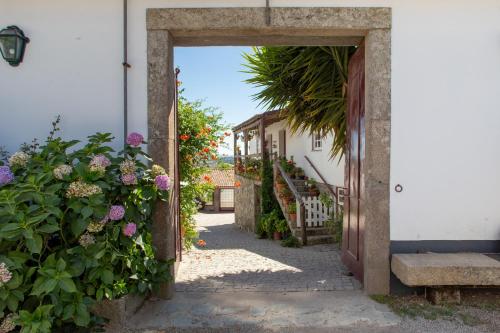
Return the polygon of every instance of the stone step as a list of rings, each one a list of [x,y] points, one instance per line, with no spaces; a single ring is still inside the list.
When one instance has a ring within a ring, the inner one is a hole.
[[[368,297],[360,290],[321,292],[282,292],[277,290],[273,292],[218,292],[214,293],[192,292],[178,292],[172,300],[163,300],[147,301],[138,312],[124,320],[123,326],[108,330],[109,333],[239,333],[270,333],[275,332],[298,333],[334,333],[347,332],[352,333],[369,332],[373,333],[392,332],[402,320],[385,305],[377,303]]]
[[[329,235],[319,235],[314,236],[308,236],[307,239],[307,246],[312,245],[325,244],[329,244],[334,242],[333,236]],[[299,240],[302,244],[302,237],[299,235],[295,235]]]
[[[331,231],[326,228],[320,227],[315,228],[311,227],[306,230],[308,236],[331,236]],[[292,230],[292,231],[294,234],[301,235],[301,228],[299,227],[297,227]]]

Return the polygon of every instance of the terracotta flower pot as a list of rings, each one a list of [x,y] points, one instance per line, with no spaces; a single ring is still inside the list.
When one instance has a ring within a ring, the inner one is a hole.
[[[273,239],[276,240],[281,240],[281,233],[277,231],[274,231],[273,234]]]
[[[289,213],[290,218],[292,222],[296,222],[297,220],[297,214],[295,213]]]

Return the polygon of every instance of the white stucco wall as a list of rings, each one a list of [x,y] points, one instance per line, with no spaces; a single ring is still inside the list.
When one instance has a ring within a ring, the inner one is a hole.
[[[323,139],[323,146],[322,151],[312,150],[312,139],[310,135],[306,133],[300,133],[292,134],[285,121],[281,121],[266,127],[266,136],[271,133],[273,142],[276,147],[273,151],[279,152],[279,130],[285,129],[286,133],[286,154],[288,159],[293,159],[299,167],[303,168],[306,175],[315,179],[319,182],[322,182],[318,175],[304,157],[308,157],[326,180],[328,184],[339,186],[344,186],[344,160],[331,159],[329,152],[333,142],[333,136],[329,135]]]
[[[272,6],[389,6],[393,8],[392,53],[392,81],[391,190],[397,184],[404,185],[403,193],[391,192],[391,240],[461,240],[500,239],[500,186],[498,145],[500,135],[500,0],[422,0],[418,1],[388,0],[272,0]],[[18,24],[31,39],[24,62],[19,68],[12,68],[0,60],[0,143],[12,151],[22,142],[35,137],[43,138],[47,132],[51,118],[58,113],[63,116],[62,128],[65,135],[82,138],[95,131],[112,131],[121,143],[122,111],[122,35],[121,0],[26,0],[20,1],[0,0],[0,25]],[[146,131],[146,45],[145,12],[146,7],[261,6],[265,0],[130,0],[129,28],[130,96],[130,130]]]

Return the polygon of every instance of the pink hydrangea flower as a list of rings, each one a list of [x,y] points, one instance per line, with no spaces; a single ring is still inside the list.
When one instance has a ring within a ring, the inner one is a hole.
[[[125,208],[121,205],[112,205],[108,214],[109,219],[114,221],[121,220],[124,216],[125,212]]]
[[[144,137],[140,134],[136,132],[133,132],[129,134],[126,140],[126,143],[129,145],[136,147],[140,145],[141,145],[144,140]]]
[[[135,174],[123,174],[121,178],[124,185],[136,185],[137,183],[137,178]]]
[[[107,167],[111,165],[111,162],[105,155],[99,154],[95,156],[94,156],[91,162],[91,164],[93,164],[104,167]]]
[[[155,177],[155,183],[157,187],[161,190],[169,190],[170,186],[170,179],[168,175],[159,175]]]
[[[123,234],[128,237],[131,237],[136,233],[137,229],[137,225],[134,223],[127,223],[123,229]]]

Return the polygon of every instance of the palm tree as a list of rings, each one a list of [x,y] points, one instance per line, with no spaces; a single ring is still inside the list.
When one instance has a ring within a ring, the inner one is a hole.
[[[246,62],[244,72],[253,76],[245,81],[257,87],[262,90],[254,95],[254,100],[260,100],[260,104],[270,110],[275,109],[281,109],[282,113],[293,132],[300,132],[319,133],[324,136],[333,132],[335,136],[331,152],[332,157],[343,155],[346,140],[347,78],[347,73],[349,57],[354,53],[356,47],[294,47],[287,46],[283,47],[253,47],[253,53],[247,53],[243,55]]]

